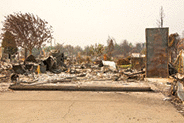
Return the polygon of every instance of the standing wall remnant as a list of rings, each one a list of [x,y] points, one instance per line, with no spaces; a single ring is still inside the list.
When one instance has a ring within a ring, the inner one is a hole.
[[[146,31],[146,77],[151,78],[158,78],[162,77],[163,78],[167,78],[168,76],[168,32],[169,28],[147,28]]]

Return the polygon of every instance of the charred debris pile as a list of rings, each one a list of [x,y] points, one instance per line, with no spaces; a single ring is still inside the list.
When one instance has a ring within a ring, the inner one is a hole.
[[[113,61],[96,60],[92,62],[86,61],[85,61],[81,63],[77,62],[76,63],[74,58],[69,58],[65,57],[63,53],[57,52],[53,52],[49,57],[41,59],[37,59],[32,55],[28,56],[24,61],[16,63],[13,63],[1,62],[0,79],[4,81],[10,81],[15,84],[25,84],[58,83],[62,83],[69,82],[73,83],[80,81],[80,82],[91,81],[108,81],[106,80],[114,81],[118,81],[123,80],[121,81],[134,80],[144,80],[145,74],[145,70],[146,69],[142,68],[138,70],[129,68],[122,68],[120,67]]]

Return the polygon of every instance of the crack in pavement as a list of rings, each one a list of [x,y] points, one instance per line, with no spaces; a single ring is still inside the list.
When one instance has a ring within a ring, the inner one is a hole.
[[[63,119],[67,120],[64,118],[70,113],[71,109],[71,108],[74,104],[76,102],[72,102],[72,103],[69,107],[67,112],[63,117]]]

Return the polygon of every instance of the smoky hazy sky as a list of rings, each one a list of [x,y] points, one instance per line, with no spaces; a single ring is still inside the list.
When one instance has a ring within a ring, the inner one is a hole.
[[[23,13],[28,12],[37,15],[48,22],[53,28],[55,41],[59,43],[69,44],[74,46],[78,45],[82,47],[93,44],[98,43],[102,44],[107,45],[107,40],[108,36],[115,38],[117,43],[121,43],[125,39],[134,44],[140,42],[145,42],[145,28],[152,28],[157,27],[157,21],[159,18],[159,12],[162,5],[163,7],[165,16],[164,19],[164,27],[169,27],[169,34],[177,32],[181,35],[184,29],[184,0],[1,0],[0,9],[0,21],[4,21],[4,16],[11,14],[14,12],[21,12]],[[2,24],[1,22],[0,27],[2,29]]]

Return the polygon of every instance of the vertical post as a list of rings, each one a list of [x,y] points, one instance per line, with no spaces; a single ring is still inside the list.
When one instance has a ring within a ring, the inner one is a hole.
[[[25,60],[27,57],[27,48],[25,48]]]

